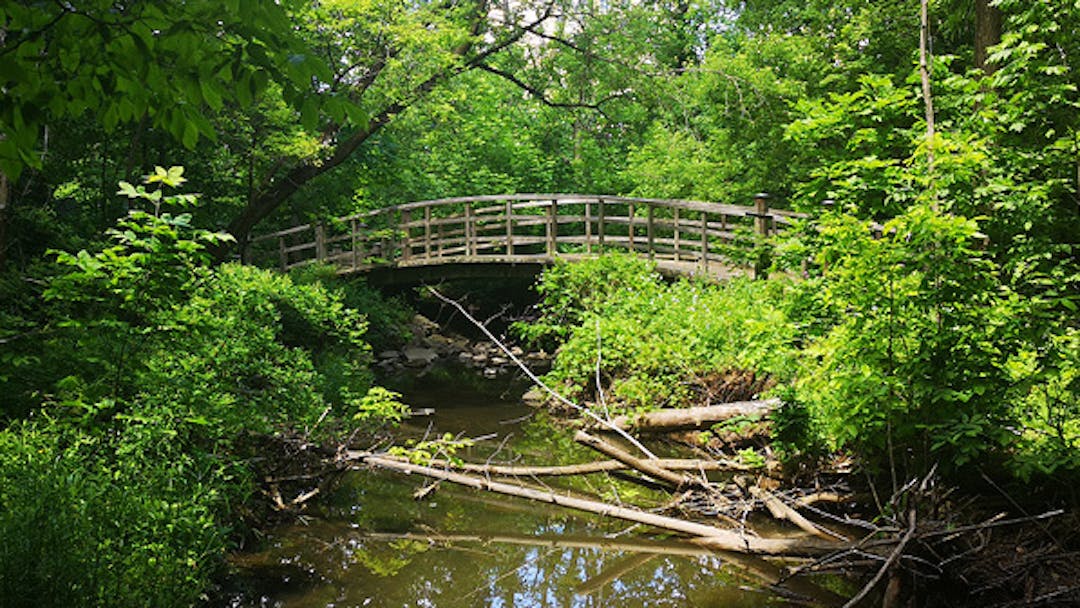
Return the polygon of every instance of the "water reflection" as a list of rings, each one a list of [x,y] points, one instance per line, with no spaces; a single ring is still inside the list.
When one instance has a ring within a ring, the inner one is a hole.
[[[445,484],[422,501],[413,500],[413,491],[425,481],[387,472],[365,471],[351,474],[340,490],[307,521],[272,531],[260,551],[236,556],[225,604],[239,608],[260,606],[305,607],[485,607],[500,608],[638,606],[756,606],[787,605],[782,598],[762,593],[741,569],[688,543],[642,538],[647,530],[542,505]],[[545,465],[574,459],[575,445],[534,421],[532,428],[521,429],[502,423],[528,412],[516,404],[518,386],[489,386],[489,391],[440,388],[440,380],[433,379],[399,388],[413,405],[436,408],[435,418],[414,420],[413,433],[462,431],[471,436],[495,432],[515,436],[513,443],[495,439],[466,457],[483,460],[486,449],[497,448],[501,457],[540,452]]]

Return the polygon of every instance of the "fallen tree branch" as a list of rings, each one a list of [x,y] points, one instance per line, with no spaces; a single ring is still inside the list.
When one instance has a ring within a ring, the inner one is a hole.
[[[696,537],[705,537],[710,548],[742,553],[749,553],[769,555],[804,556],[820,555],[840,548],[839,544],[818,539],[778,539],[755,537],[742,533],[707,525],[586,499],[554,493],[468,475],[441,470],[373,455],[369,455],[362,459],[365,463],[409,474],[413,473],[466,486],[569,508],[647,525]]]
[[[600,438],[579,430],[575,435],[574,440],[579,443],[595,450],[637,471],[655,479],[672,484],[675,488],[694,487],[705,489],[709,489],[709,484],[697,478],[668,470],[657,465],[655,461],[646,460],[635,457],[624,450]]]
[[[557,477],[612,472],[631,469],[630,465],[614,460],[606,460],[569,465],[525,466],[457,462],[435,459],[430,462],[431,467],[501,477]],[[756,469],[743,463],[727,460],[679,459],[661,458],[647,461],[654,465],[670,471],[733,471],[744,472]],[[362,460],[369,452],[347,451],[343,457],[347,460]],[[406,457],[385,455],[383,457],[407,461]]]
[[[617,416],[610,421],[612,425],[624,430],[632,430],[640,432],[664,432],[680,430],[698,430],[707,429],[716,424],[738,416],[759,417],[767,415],[780,404],[779,398],[765,400],[736,402],[706,406],[674,409],[664,409],[627,416]]]
[[[841,535],[808,520],[796,510],[785,503],[769,491],[751,484],[748,488],[750,495],[762,501],[766,507],[775,518],[788,521],[810,534],[821,538],[845,541],[849,540]]]
[[[844,604],[843,608],[852,608],[858,604],[880,581],[884,576],[897,562],[902,555],[907,545],[914,536],[916,531],[916,514],[914,510],[909,510],[908,515],[909,522],[907,530],[875,575],[857,594]]]

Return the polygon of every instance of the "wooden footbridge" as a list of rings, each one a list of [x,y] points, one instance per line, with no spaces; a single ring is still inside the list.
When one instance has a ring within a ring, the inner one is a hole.
[[[769,208],[767,195],[757,195],[752,205],[575,194],[514,194],[451,198],[409,203],[293,227],[253,238],[244,249],[245,261],[287,269],[314,262],[333,264],[341,274],[360,273],[390,277],[411,273],[413,281],[442,277],[476,275],[476,268],[516,268],[531,272],[560,258],[572,259],[612,251],[632,252],[655,261],[661,273],[718,277],[751,272],[761,238],[787,228],[802,214]]]

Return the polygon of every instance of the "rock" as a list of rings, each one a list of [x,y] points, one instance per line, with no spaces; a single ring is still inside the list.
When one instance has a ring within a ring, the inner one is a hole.
[[[546,393],[538,387],[532,387],[521,398],[524,403],[529,406],[536,407],[542,406],[546,398]]]
[[[487,363],[488,359],[487,355],[482,353],[476,353],[471,356],[472,362],[477,365],[482,365]]]
[[[405,364],[411,367],[418,367],[428,365],[437,359],[438,355],[433,349],[421,347],[408,347],[404,349]]]
[[[378,359],[396,359],[400,357],[401,353],[395,350],[386,350],[378,353]]]
[[[492,357],[490,360],[490,364],[494,366],[504,366],[509,363],[509,359],[502,357]]]
[[[483,370],[483,376],[486,378],[494,378],[498,376],[499,370],[495,368],[488,367]]]
[[[473,361],[473,355],[467,352],[460,352],[457,357],[460,363],[471,364]]]
[[[519,347],[515,346],[510,349],[511,354],[517,357],[520,357],[524,355],[524,350]]]

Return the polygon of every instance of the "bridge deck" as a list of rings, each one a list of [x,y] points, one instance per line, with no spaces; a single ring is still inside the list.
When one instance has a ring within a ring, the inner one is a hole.
[[[734,260],[753,260],[760,239],[789,226],[802,215],[782,210],[769,210],[765,196],[755,199],[754,207],[714,203],[570,194],[517,194],[422,201],[295,227],[252,239],[245,251],[245,261],[275,260],[281,270],[316,261],[334,264],[341,273],[365,273],[370,271],[470,264],[511,265],[550,265],[556,258],[575,259],[610,251],[630,251],[655,261],[662,273],[720,278],[746,273]]]

